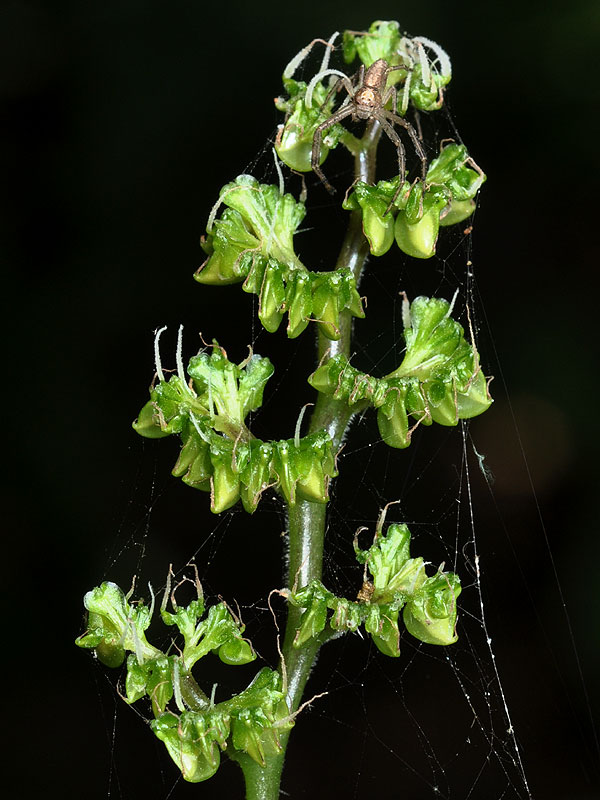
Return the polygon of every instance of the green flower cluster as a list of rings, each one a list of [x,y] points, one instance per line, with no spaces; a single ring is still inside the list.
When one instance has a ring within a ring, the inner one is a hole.
[[[300,498],[322,503],[327,502],[329,480],[337,474],[331,439],[324,431],[282,441],[264,442],[253,437],[244,422],[246,415],[261,405],[265,384],[274,372],[270,360],[254,354],[237,366],[228,360],[225,352],[215,342],[211,355],[203,352],[191,358],[187,371],[191,379],[187,384],[182,370],[168,380],[161,379],[150,391],[150,400],[142,409],[133,427],[141,435],[148,438],[159,438],[174,434],[181,436],[182,448],[172,473],[187,484],[211,494],[211,511],[219,513],[229,508],[241,499],[246,512],[254,512],[265,489],[271,487],[280,491],[288,503],[293,504]]]
[[[290,270],[279,262],[258,257],[254,260],[242,289],[259,295],[258,317],[267,331],[273,332],[278,329],[284,313],[288,313],[287,336],[293,339],[303,332],[311,321],[318,323],[322,332],[330,339],[337,341],[340,337],[339,316],[342,311],[347,310],[355,317],[363,319],[365,315],[351,270],[343,268],[327,272],[316,272],[305,270]]]
[[[160,612],[165,624],[177,627],[185,643],[176,655],[167,655],[147,642],[145,632],[150,623],[153,609],[140,602],[132,605],[117,584],[106,582],[86,594],[84,600],[88,615],[88,630],[75,641],[82,648],[93,649],[100,660],[111,667],[121,666],[128,651],[125,701],[131,704],[146,696],[150,699],[154,716],[150,727],[164,744],[186,780],[193,782],[205,781],[218,770],[221,752],[229,745],[236,751],[246,753],[263,767],[270,756],[281,751],[280,734],[294,725],[285,700],[280,674],[267,668],[261,669],[248,687],[228,700],[216,704],[203,694],[190,673],[194,664],[210,652],[215,652],[224,663],[231,665],[247,664],[257,658],[251,644],[243,637],[244,627],[223,602],[209,608],[206,617],[204,599],[198,582],[198,597],[185,607],[179,607],[171,593],[173,612],[166,611],[168,589]]]
[[[410,103],[416,110],[431,111],[439,109],[443,103],[443,88],[451,81],[451,65],[448,57],[438,45],[422,37],[411,38],[401,35],[398,21],[376,21],[370,27],[368,32],[360,33],[345,31],[343,38],[344,58],[347,64],[353,62],[357,55],[366,68],[379,59],[385,59],[390,66],[405,66],[405,69],[396,70],[389,75],[389,85],[397,84],[401,99],[398,105],[398,111],[404,116]],[[435,56],[433,60],[425,48],[434,52]]]
[[[294,647],[301,647],[307,640],[324,632],[327,624],[329,630],[341,632],[354,631],[362,624],[380,651],[386,655],[396,657],[400,655],[399,611],[403,609],[403,620],[408,632],[421,641],[429,644],[446,645],[456,642],[457,599],[461,591],[459,578],[453,573],[445,573],[441,567],[435,575],[427,577],[423,558],[410,558],[410,533],[406,525],[390,524],[384,536],[379,529],[372,545],[366,552],[360,549],[355,538],[355,550],[358,560],[368,567],[373,580],[365,580],[356,601],[338,597],[328,591],[320,581],[313,581],[307,586],[287,594],[292,604],[305,609],[294,642]]]
[[[294,725],[285,699],[280,674],[268,668],[263,668],[246,690],[226,701],[213,705],[206,711],[184,711],[179,714],[168,711],[150,723],[155,734],[165,745],[171,757],[180,769],[185,780],[192,782],[201,782],[213,776],[220,765],[220,753],[229,746],[234,749],[230,754],[235,760],[236,752],[244,752],[261,766],[265,766],[269,758],[282,752],[281,735]]]
[[[468,154],[465,146],[451,143],[442,150],[439,157],[433,160],[429,166],[424,186],[419,179],[411,185],[406,180],[400,188],[400,177],[388,181],[381,181],[374,186],[361,182],[357,183],[352,193],[344,203],[344,209],[361,211],[363,219],[363,230],[373,255],[380,256],[386,253],[395,241],[402,251],[415,258],[429,258],[435,254],[439,228],[460,223],[472,214],[475,208],[475,197],[486,177]]]
[[[321,323],[323,332],[331,339],[339,339],[339,314],[347,308],[354,317],[365,317],[353,274],[347,268],[326,272],[312,272],[304,267],[294,252],[292,236],[305,214],[304,204],[296,201],[290,194],[282,195],[276,186],[261,184],[250,175],[242,175],[221,189],[220,201],[227,206],[221,217],[210,222],[208,235],[201,245],[209,257],[194,277],[202,284],[221,285],[244,281],[243,290],[259,297],[259,319],[267,331],[273,332],[278,329],[284,315],[288,314],[287,336],[294,338],[304,331],[311,320]]]
[[[299,172],[307,172],[311,170],[312,147],[314,133],[317,127],[332,115],[335,97],[323,82],[319,81],[314,85],[309,105],[306,98],[308,86],[307,82],[295,80],[284,73],[283,85],[288,98],[279,97],[275,99],[276,108],[286,114],[285,123],[280,127],[275,145],[277,155],[287,166]],[[324,162],[329,152],[336,147],[339,142],[350,135],[341,124],[336,124],[329,128],[321,146],[320,163]]]
[[[403,361],[397,369],[384,378],[376,378],[361,372],[351,366],[344,355],[335,356],[318,368],[309,378],[310,384],[318,391],[344,401],[356,412],[370,406],[378,410],[378,425],[382,439],[392,447],[405,448],[410,444],[412,430],[409,426],[409,415],[427,426],[434,422],[444,425],[456,425],[458,421],[479,415],[489,407],[492,401],[487,388],[487,381],[480,368],[477,350],[465,340],[462,326],[450,317],[451,305],[443,299],[418,297],[409,306],[407,300],[404,311],[406,351]]]
[[[429,111],[439,109],[443,103],[443,89],[451,80],[451,68],[449,59],[439,46],[427,39],[421,38],[411,39],[402,35],[396,21],[376,21],[365,34],[345,31],[343,35],[343,52],[345,61],[349,64],[358,56],[363,65],[368,68],[378,59],[385,59],[390,66],[405,67],[389,73],[388,86],[395,86],[399,101],[396,111],[404,116],[410,105],[418,110]],[[296,171],[307,172],[311,170],[312,145],[316,128],[332,115],[338,94],[326,81],[330,76],[341,77],[339,70],[328,69],[328,56],[324,59],[320,69],[309,82],[295,80],[292,75],[310,50],[310,46],[299,53],[284,72],[282,80],[287,97],[276,98],[276,108],[286,114],[284,123],[280,128],[275,146],[277,154],[285,164]],[[324,162],[329,152],[341,142],[352,151],[357,143],[356,138],[339,122],[327,129],[321,145],[320,164]],[[332,48],[334,36],[327,45]]]

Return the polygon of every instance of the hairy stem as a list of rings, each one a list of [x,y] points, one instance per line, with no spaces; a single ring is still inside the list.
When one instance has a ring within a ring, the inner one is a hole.
[[[322,579],[323,551],[326,528],[326,505],[304,501],[300,501],[288,508],[289,559],[287,586],[301,588],[314,580]],[[280,669],[287,687],[287,700],[291,713],[296,712],[300,705],[305,687],[322,642],[316,637],[307,641],[299,648],[293,646],[303,610],[289,604]],[[238,758],[246,781],[247,800],[278,800],[280,792],[280,781],[289,733],[281,737],[282,753],[270,759],[264,769],[247,757]],[[320,393],[310,421],[310,432],[324,429],[329,433],[337,450],[341,444],[351,416],[347,404]],[[358,285],[369,251],[368,243],[363,233],[361,212],[355,211],[350,214],[349,223],[336,266],[351,269]],[[354,153],[355,179],[373,184],[375,177],[376,151],[381,132],[378,121],[373,120],[368,125],[364,135]],[[352,318],[347,310],[340,314],[340,339],[332,342],[319,331],[317,349],[319,362],[328,352],[331,356],[339,354],[351,355]]]

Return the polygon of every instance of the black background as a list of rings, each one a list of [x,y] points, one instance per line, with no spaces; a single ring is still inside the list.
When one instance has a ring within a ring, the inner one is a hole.
[[[3,3],[0,11],[2,210],[4,333],[5,518],[4,697],[16,704],[5,709],[5,733],[15,753],[3,776],[21,796],[41,792],[48,797],[167,797],[177,774],[140,719],[120,702],[100,669],[71,643],[82,627],[81,596],[105,577],[128,584],[135,570],[159,587],[170,561],[180,568],[218,523],[206,510],[207,500],[168,476],[175,449],[141,442],[130,429],[152,374],[153,329],[168,323],[163,352],[173,352],[176,325],[218,338],[236,360],[243,358],[253,318],[252,302],[239,289],[204,290],[190,279],[201,260],[198,238],[221,185],[253,164],[279,121],[271,100],[280,90],[280,73],[291,56],[314,37],[398,16],[404,30],[439,41],[452,56],[453,76],[447,102],[463,139],[488,176],[475,221],[472,253],[463,247],[452,269],[463,270],[466,252],[474,261],[479,291],[482,358],[494,374],[494,408],[472,426],[477,445],[496,477],[493,500],[477,473],[473,482],[489,627],[534,798],[598,798],[598,754],[589,720],[597,706],[600,662],[597,494],[598,409],[596,188],[598,179],[597,56],[600,10],[594,2],[371,4],[200,3],[115,0],[107,2]],[[378,792],[387,797],[435,797],[434,791],[405,765],[427,762],[415,726],[405,726],[405,708],[417,714],[448,776],[441,796],[464,798],[486,756],[485,741],[468,743],[470,713],[442,659],[405,650],[412,669],[366,657],[363,643],[350,641],[334,654],[324,653],[310,688],[317,692],[332,673],[345,676],[327,702],[298,722],[283,788],[291,797],[352,797]],[[263,518],[229,513],[197,556],[208,591],[250,603],[281,583],[279,534],[285,522],[272,500]],[[291,343],[255,332],[256,350],[279,359],[277,383],[292,383],[256,422],[273,436],[290,436],[299,406],[312,398],[301,377],[310,369],[310,333]],[[381,314],[389,313],[397,290],[451,285],[441,258],[413,266],[390,255],[365,290],[381,293]],[[375,489],[388,500],[395,496],[388,453],[381,485],[374,479],[362,507],[352,506],[354,487],[343,489],[331,511],[349,546],[355,523],[376,516]],[[241,797],[243,788],[232,765],[198,789],[179,781],[170,797]],[[470,798],[525,796],[517,779],[507,783],[494,756]],[[445,531],[431,494],[420,486],[405,497],[409,513]],[[427,483],[427,450],[411,461],[411,469]],[[257,164],[259,179],[271,168],[268,151]],[[263,627],[273,643],[266,615],[247,610]],[[408,474],[402,453],[394,453],[394,468]],[[368,724],[390,745],[389,751],[368,734]],[[330,204],[321,187],[313,188],[317,204]],[[475,646],[490,669],[484,639]],[[573,640],[589,698],[584,696]]]

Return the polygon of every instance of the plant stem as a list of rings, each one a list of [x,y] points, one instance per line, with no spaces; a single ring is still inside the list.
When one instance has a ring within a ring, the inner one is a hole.
[[[323,551],[326,526],[326,505],[304,501],[288,507],[289,558],[287,586],[301,588],[322,577]],[[293,644],[303,610],[289,604],[280,671],[287,687],[287,703],[293,715],[298,709],[321,643],[316,636],[297,648]],[[247,800],[278,800],[280,792],[280,781],[289,733],[281,735],[282,752],[277,756],[271,757],[264,768],[245,755],[238,759],[244,773]],[[326,430],[331,437],[335,450],[340,446],[352,415],[346,403],[320,393],[309,426],[309,431]],[[336,265],[351,269],[358,285],[369,251],[368,243],[363,233],[361,212],[353,210]],[[373,120],[368,125],[364,135],[353,152],[355,164],[355,179],[370,183],[375,180],[376,152],[381,130],[378,122]],[[349,311],[342,311],[339,322],[340,338],[332,342],[319,331],[317,349],[318,361],[329,355],[343,354],[350,358],[351,348],[352,319]]]

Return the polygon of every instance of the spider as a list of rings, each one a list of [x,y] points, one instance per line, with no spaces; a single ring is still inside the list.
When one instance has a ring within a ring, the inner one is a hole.
[[[400,180],[399,192],[405,177],[405,150],[399,135],[394,128],[394,124],[398,124],[405,128],[413,143],[416,152],[421,161],[423,182],[427,169],[427,160],[421,143],[413,126],[407,121],[397,114],[397,101],[396,88],[392,86],[386,89],[386,83],[390,72],[407,68],[401,65],[391,67],[385,59],[377,59],[366,71],[363,64],[359,69],[356,88],[347,76],[342,75],[332,88],[329,96],[340,88],[341,82],[348,93],[348,97],[338,110],[316,128],[313,137],[311,160],[311,168],[332,195],[336,191],[328,181],[319,165],[322,140],[324,132],[335,124],[350,116],[355,120],[376,120],[397,149]],[[389,111],[385,107],[391,97],[394,111]]]

